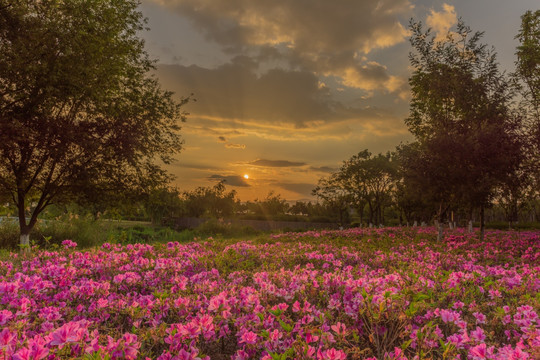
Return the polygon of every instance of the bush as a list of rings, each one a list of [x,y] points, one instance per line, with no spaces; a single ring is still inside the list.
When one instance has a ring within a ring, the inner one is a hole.
[[[4,218],[0,221],[0,247],[2,248],[9,249],[14,248],[14,245],[19,243],[19,226],[16,220]]]

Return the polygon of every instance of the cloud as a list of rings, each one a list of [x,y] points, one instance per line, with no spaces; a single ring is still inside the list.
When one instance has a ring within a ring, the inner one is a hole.
[[[225,137],[223,136],[219,136],[218,139],[220,142],[226,142],[227,141]]]
[[[318,167],[312,166],[308,169],[311,171],[315,172],[328,173],[332,173],[337,171],[337,168],[335,168],[328,166],[322,166]]]
[[[214,174],[214,175],[209,176],[208,179],[212,181],[225,181],[225,185],[228,185],[238,187],[250,187],[251,185],[247,182],[245,178],[241,176],[231,175],[226,176]]]
[[[275,185],[280,187],[288,191],[294,192],[301,195],[306,196],[310,196],[312,195],[312,191],[316,186],[316,185],[308,183],[275,183]]]
[[[439,41],[445,39],[451,27],[457,24],[457,15],[454,6],[443,3],[443,10],[440,12],[438,12],[433,9],[430,10],[430,14],[427,16],[426,23],[434,32],[436,35],[436,40]]]
[[[265,167],[298,167],[306,165],[306,163],[302,162],[293,162],[286,160],[274,160],[262,159],[258,159],[247,164],[251,165]]]
[[[252,69],[246,65],[232,62],[221,66],[215,69],[208,69],[197,66],[167,65],[158,66],[157,73],[164,88],[171,90],[180,95],[194,93],[197,100],[188,105],[190,114],[232,119],[249,119],[265,122],[292,123],[298,126],[304,126],[304,122],[316,120],[327,120],[335,117],[336,113],[333,101],[327,88],[319,87],[319,78],[310,72],[273,69],[259,75]]]
[[[246,147],[246,145],[244,144],[238,144],[230,143],[226,143],[225,146],[226,148],[231,149],[245,149]]]
[[[213,119],[214,125],[209,127],[207,122],[199,121],[184,126],[190,130],[225,138],[254,135],[245,131],[247,125],[273,127],[275,137],[282,133],[283,126],[292,126],[291,130],[309,128],[320,129],[326,124],[352,120],[359,122],[370,122],[374,119],[387,116],[388,111],[383,108],[369,107],[361,104],[347,104],[335,98],[327,86],[321,86],[321,81],[313,73],[297,70],[272,69],[259,75],[247,65],[231,62],[214,69],[209,69],[193,65],[189,66],[179,65],[158,65],[157,74],[163,87],[174,92],[179,96],[193,92],[197,101],[185,105],[190,114],[190,118]],[[396,89],[405,84],[386,74],[384,66],[371,62],[361,74],[354,73],[347,79],[354,88],[354,82],[369,84],[370,89],[381,87]],[[390,103],[394,112],[396,96],[379,96],[382,106],[387,107]],[[216,121],[227,121],[232,125],[224,127],[216,127]],[[318,137],[323,134],[310,134]]]
[[[361,74],[369,70],[362,67],[366,66],[364,56],[378,49],[389,48],[406,40],[409,31],[401,24],[412,15],[413,6],[410,0],[366,1],[350,0],[311,0],[308,7],[305,2],[285,0],[262,1],[242,0],[152,0],[162,6],[175,12],[192,23],[195,28],[208,40],[221,46],[223,50],[232,55],[244,55],[257,56],[257,60],[253,65],[266,62],[271,67],[277,67],[307,71],[319,76],[323,75],[341,77],[352,69]],[[348,81],[349,85],[362,89],[374,88],[373,82],[364,83],[357,80],[368,76],[356,76],[355,82]],[[382,83],[378,88],[388,90],[389,86]]]
[[[285,0],[263,1],[241,0],[153,0],[191,20],[196,27],[208,38],[227,47],[240,48],[246,45],[273,45],[284,44],[289,47],[296,48],[308,53],[329,53],[346,50],[352,52],[361,49],[366,52],[385,47],[401,42],[406,34],[397,18],[408,15],[413,7],[409,0],[364,1],[352,0],[329,1],[325,0],[311,0],[308,7],[305,2]]]

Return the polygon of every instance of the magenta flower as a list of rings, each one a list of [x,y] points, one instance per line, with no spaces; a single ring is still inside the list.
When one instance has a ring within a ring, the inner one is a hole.
[[[341,335],[345,335],[346,333],[346,328],[345,324],[341,323],[342,322],[337,322],[336,324],[331,326],[331,329],[337,333],[335,334]]]
[[[487,348],[485,342],[474,347],[469,350],[469,353],[473,360],[484,359],[486,358],[487,354]]]
[[[58,345],[62,347],[64,345],[68,343],[72,343],[77,342],[81,339],[81,333],[78,331],[80,328],[79,324],[75,322],[71,322],[66,324],[65,324],[53,332],[50,336],[50,341],[49,345],[54,346]]]
[[[317,359],[320,360],[346,360],[347,357],[344,351],[335,349],[336,348],[332,348],[323,352],[319,352],[317,355]]]
[[[257,341],[257,336],[254,332],[250,331],[246,331],[248,332],[243,333],[240,339],[239,343],[251,344],[255,344]]]

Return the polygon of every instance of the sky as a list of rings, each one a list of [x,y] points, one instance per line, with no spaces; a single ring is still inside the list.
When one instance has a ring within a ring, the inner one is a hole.
[[[235,190],[242,201],[264,199],[271,190],[288,200],[313,200],[311,193],[319,179],[338,169],[343,161],[365,149],[375,154],[392,150],[401,143],[413,140],[403,122],[408,114],[410,94],[407,80],[410,75],[408,31],[409,19],[421,21],[436,34],[445,34],[461,19],[475,31],[485,32],[482,42],[496,49],[501,69],[511,72],[514,67],[516,40],[521,15],[526,11],[540,8],[539,0],[459,0],[453,1],[367,0],[142,0],[140,11],[147,17],[149,30],[140,34],[151,57],[157,60],[156,74],[163,88],[174,92],[178,99],[192,95],[193,100],[182,109],[190,114],[182,127],[184,149],[167,168],[176,178],[172,184],[182,191],[215,184],[224,179],[228,190]]]

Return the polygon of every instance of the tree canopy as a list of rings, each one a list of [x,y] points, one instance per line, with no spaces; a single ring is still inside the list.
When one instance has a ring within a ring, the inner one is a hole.
[[[413,71],[409,81],[412,93],[409,116],[406,120],[409,129],[416,137],[419,144],[417,156],[408,163],[408,174],[413,176],[423,188],[429,189],[439,203],[438,218],[441,223],[452,201],[459,200],[483,210],[494,196],[497,186],[513,177],[521,161],[521,142],[518,134],[519,118],[510,112],[510,101],[513,95],[509,79],[499,71],[495,51],[480,43],[483,33],[474,32],[460,20],[454,32],[449,32],[445,40],[438,41],[429,30],[424,31],[420,22],[411,22],[410,29],[412,34],[410,40],[414,50],[409,56]]]
[[[3,193],[8,194],[17,207],[21,231],[21,241],[27,242],[29,233],[43,209],[53,202],[86,194],[95,197],[97,193],[116,193],[130,189],[145,189],[165,183],[170,177],[155,162],[168,162],[171,155],[181,150],[181,142],[179,121],[185,119],[181,107],[189,98],[174,102],[171,93],[161,89],[156,78],[148,75],[155,65],[144,49],[144,42],[136,35],[145,28],[145,20],[137,7],[140,2],[133,0],[101,1],[97,0],[79,1],[56,0],[26,1],[0,0],[0,188]]]

